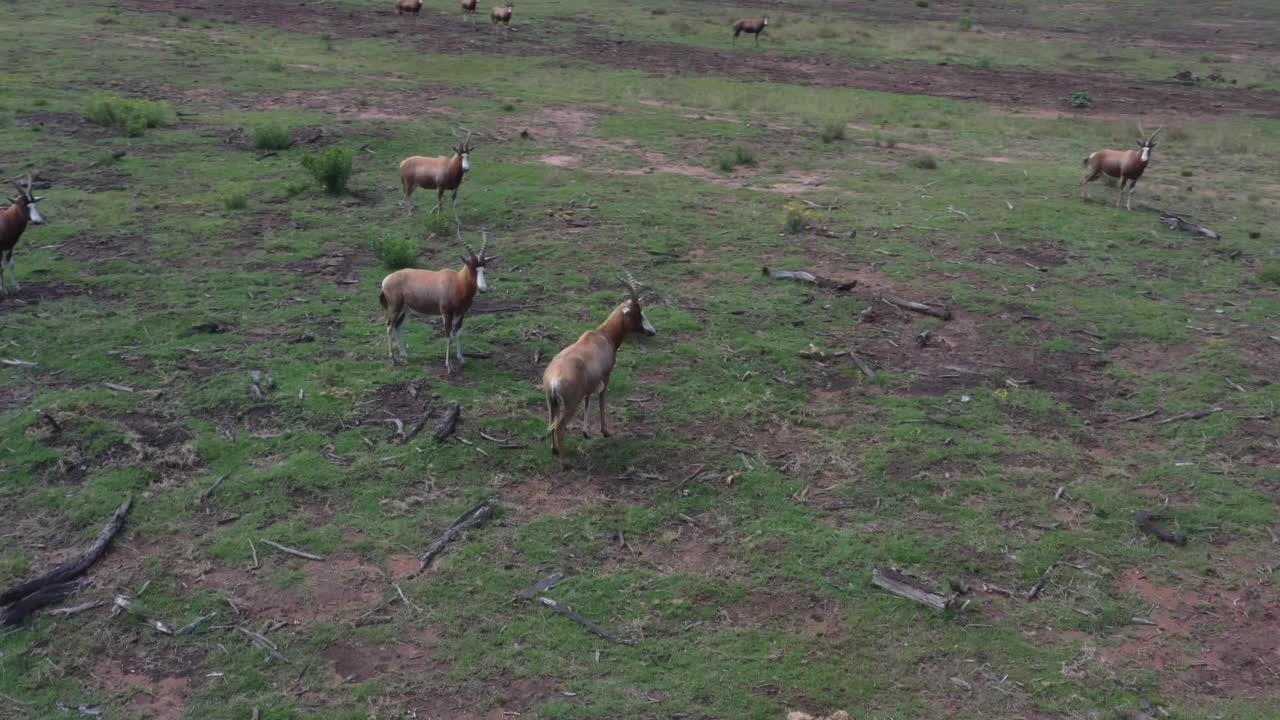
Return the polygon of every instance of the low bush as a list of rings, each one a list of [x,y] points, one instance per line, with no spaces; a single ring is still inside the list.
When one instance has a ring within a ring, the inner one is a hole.
[[[328,193],[336,195],[344,192],[352,172],[353,152],[347,149],[339,147],[332,147],[321,153],[310,154],[302,158],[302,165],[311,175]]]
[[[145,130],[173,124],[176,120],[176,115],[168,102],[139,99],[130,99],[108,94],[98,93],[91,98],[84,113],[86,119],[97,124],[117,129],[132,137],[140,136]]]

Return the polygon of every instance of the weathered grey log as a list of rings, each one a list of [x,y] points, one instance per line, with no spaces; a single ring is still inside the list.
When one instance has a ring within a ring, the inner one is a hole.
[[[1188,221],[1176,214],[1161,210],[1159,213],[1159,219],[1171,229],[1184,231],[1199,234],[1211,239],[1217,240],[1221,237],[1218,233],[1212,230]]]
[[[91,585],[89,580],[81,578],[54,584],[47,584],[20,598],[14,604],[0,612],[0,627],[17,625],[39,608],[61,601],[74,593]]]
[[[0,605],[8,604],[25,597],[46,586],[64,583],[83,573],[97,561],[105,551],[110,541],[121,528],[125,517],[131,506],[131,496],[128,496],[116,510],[110,522],[106,525],[92,544],[80,555],[57,566],[54,570],[43,576],[11,588],[0,595]]]
[[[438,538],[427,549],[419,558],[420,564],[418,573],[424,572],[433,560],[445,550],[446,546],[468,530],[478,527],[491,518],[496,507],[496,499],[489,499],[465,512]]]
[[[299,550],[265,539],[260,539],[259,542],[291,555],[310,560],[319,561],[323,561],[325,557],[316,555]]]
[[[1037,599],[1043,590],[1050,574],[1056,565],[1056,563],[1051,563],[1045,570],[1030,591],[1026,595],[1027,600],[1030,601]]]
[[[950,320],[952,316],[951,312],[945,308],[936,308],[932,306],[921,303],[908,300],[894,296],[885,295],[880,298],[890,305],[939,318],[943,320]]]
[[[1134,512],[1133,519],[1135,524],[1140,530],[1153,535],[1162,541],[1181,546],[1186,545],[1187,539],[1184,535],[1166,529],[1155,523],[1161,518],[1161,514],[1142,511]]]
[[[289,660],[279,652],[278,645],[261,634],[242,626],[236,626],[236,630],[244,635],[255,645],[265,650],[274,658],[288,664]]]
[[[849,349],[848,353],[849,357],[860,370],[870,381],[874,381],[876,377],[875,371],[868,360],[855,351]]]
[[[597,624],[573,610],[548,597],[539,597],[539,602],[548,607],[557,613],[569,618],[581,625],[596,635],[616,643],[627,645],[636,645],[636,641],[622,637]]]
[[[442,442],[450,436],[455,430],[460,417],[460,408],[459,403],[452,403],[445,415],[437,425],[434,432],[434,437],[437,442]]]
[[[1200,419],[1223,411],[1222,407],[1214,407],[1181,414],[1157,421],[1155,424],[1159,425],[1187,420]]]
[[[792,280],[816,285],[816,286],[834,290],[838,292],[847,292],[856,286],[856,280],[843,283],[805,271],[786,271],[766,266],[761,269],[763,274],[773,279]]]
[[[532,598],[537,595],[553,588],[561,582],[565,577],[563,573],[557,571],[541,579],[531,586],[523,590],[516,595],[512,600],[527,600]]]
[[[945,611],[951,607],[955,598],[955,594],[944,594],[936,592],[926,587],[918,580],[901,572],[895,568],[873,568],[872,577],[873,584],[900,596],[919,602],[937,611]]]

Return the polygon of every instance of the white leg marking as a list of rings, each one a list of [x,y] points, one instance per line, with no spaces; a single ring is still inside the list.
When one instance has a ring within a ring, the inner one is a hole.
[[[454,341],[456,356],[460,364],[466,363],[462,353],[461,340],[462,329],[458,328],[455,332]]]

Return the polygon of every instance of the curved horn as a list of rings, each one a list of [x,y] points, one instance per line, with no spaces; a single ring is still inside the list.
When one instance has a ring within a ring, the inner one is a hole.
[[[624,270],[623,282],[627,289],[632,300],[639,302],[639,284],[629,270]]]
[[[1163,129],[1164,125],[1162,124],[1156,131],[1152,133],[1150,137],[1148,138],[1148,142],[1154,141],[1156,137]]]
[[[485,254],[489,238],[487,233],[487,229],[481,227],[480,232],[482,236],[482,244],[479,255],[480,258],[485,258]]]

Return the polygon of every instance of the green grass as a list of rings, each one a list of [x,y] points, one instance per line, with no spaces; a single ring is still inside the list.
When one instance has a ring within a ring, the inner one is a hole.
[[[45,613],[0,637],[0,707],[18,717],[56,717],[83,703],[114,717],[184,716],[196,718],[457,716],[779,718],[791,709],[847,711],[854,717],[1108,717],[1150,701],[1175,717],[1270,717],[1269,675],[1247,664],[1214,681],[1257,684],[1234,693],[1203,689],[1202,646],[1255,630],[1256,617],[1222,608],[1243,590],[1261,608],[1277,600],[1266,566],[1276,525],[1268,423],[1279,393],[1269,361],[1277,299],[1272,227],[1280,194],[1257,179],[1280,173],[1280,122],[1224,116],[1179,120],[1138,187],[1136,206],[1175,207],[1224,235],[1218,243],[1168,230],[1148,211],[1079,200],[1080,159],[1099,147],[1130,147],[1132,122],[1014,114],[982,103],[687,75],[663,78],[558,56],[512,57],[504,53],[404,54],[404,36],[297,33],[192,9],[190,22],[96,3],[17,7],[0,40],[44,58],[41,81],[16,73],[0,91],[0,142],[16,168],[55,168],[43,207],[50,219],[19,245],[20,296],[2,303],[7,357],[36,363],[0,373],[0,535],[0,586],[35,576],[89,543],[125,493],[136,499],[122,535],[93,570],[87,601],[127,593],[172,627],[218,612],[199,632],[171,637],[104,608],[61,619]],[[459,268],[452,213],[428,214],[434,193],[420,192],[416,213],[400,205],[398,158],[444,152],[461,117],[481,140],[457,204],[468,243],[487,227],[497,262],[464,325],[465,367],[447,376],[438,319],[407,320],[408,364],[390,364],[377,285],[392,267]],[[545,444],[541,372],[552,355],[601,322],[625,295],[616,278],[624,267],[639,276],[657,337],[626,339],[608,388],[610,437],[571,435],[572,466],[563,474]],[[681,19],[694,31],[679,41],[727,44],[720,10],[606,2],[525,10],[548,41],[569,44],[578,27],[552,18],[578,12],[626,38]],[[96,83],[121,83],[196,116],[129,140],[125,156],[94,163],[125,142],[98,129],[32,120],[79,112]],[[770,22],[786,53],[814,52],[876,30],[868,58],[940,55],[916,45],[957,33],[954,8],[933,6],[947,29],[906,27],[891,33],[832,8],[832,39],[798,15]],[[326,128],[348,191],[324,196],[294,150],[267,157],[229,150],[226,139],[265,126]],[[870,585],[871,567],[900,565],[938,588],[955,579],[1024,593],[1054,564],[1038,601],[977,591],[964,610],[937,615]],[[1154,673],[1130,618],[1153,611],[1135,577],[1193,604],[1178,612],[1195,634],[1158,637],[1185,658]],[[613,644],[514,594],[556,569],[568,577],[548,595],[639,644]],[[491,496],[500,503],[495,519],[450,544],[436,566],[415,578],[416,556],[464,510]],[[1160,544],[1132,528],[1131,512],[1167,506],[1170,525],[1193,538],[1185,548]],[[761,277],[761,265],[861,282],[847,293]],[[1090,23],[1053,3],[1008,5],[1035,27]],[[949,47],[1006,56],[975,5],[975,29]],[[949,306],[951,322],[892,308],[885,295]],[[230,626],[242,623],[277,642],[290,663],[275,663]],[[437,444],[430,432],[449,402],[462,407],[456,438]],[[394,119],[400,101],[425,95],[450,112]],[[1058,37],[1018,61],[1047,66],[1074,41]],[[316,563],[269,549],[263,538],[326,557]],[[1165,417],[1218,405],[1223,413],[1159,425]],[[850,349],[877,365],[870,380],[842,352]],[[260,400],[250,390],[253,371],[273,379]],[[751,172],[717,173],[721,154]],[[845,135],[823,142],[828,118]],[[799,357],[813,343],[827,359]]]
[[[345,191],[352,172],[353,153],[349,149],[334,146],[325,151],[306,155],[301,160],[303,168],[329,193],[335,195],[341,194]]]
[[[262,150],[272,150],[277,151],[287,149],[293,145],[293,132],[288,128],[275,124],[256,125],[251,132],[251,139],[255,148]]]
[[[129,99],[114,95],[98,93],[89,100],[84,111],[86,119],[103,126],[112,127],[130,137],[141,136],[145,130],[172,125],[177,118],[168,102],[162,101],[157,102],[143,99]]]

